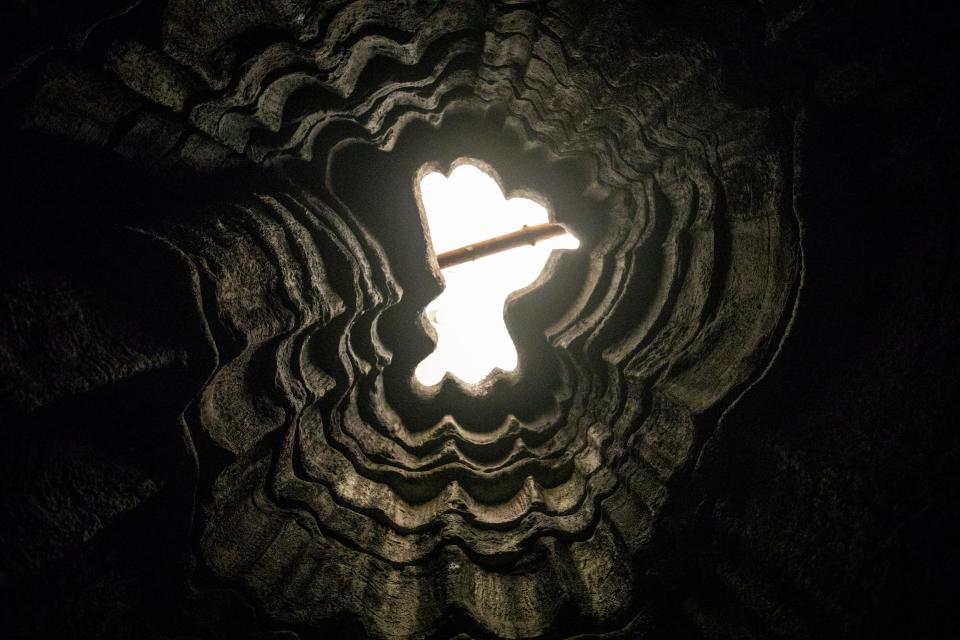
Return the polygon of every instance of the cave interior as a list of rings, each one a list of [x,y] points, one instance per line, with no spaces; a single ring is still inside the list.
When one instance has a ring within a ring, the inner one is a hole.
[[[955,394],[960,384],[959,20],[948,3],[793,0],[93,0],[65,8],[46,0],[16,0],[0,9],[0,96],[4,210],[0,248],[0,636],[7,638],[378,638],[598,638],[783,639],[960,637],[960,445]],[[580,240],[578,251],[553,251],[535,281],[509,295],[502,311],[519,363],[473,383],[449,374],[435,384],[419,384],[413,373],[439,339],[425,310],[446,286],[428,231],[418,180],[428,170],[447,175],[465,161],[490,167],[506,197],[542,199],[550,216]]]

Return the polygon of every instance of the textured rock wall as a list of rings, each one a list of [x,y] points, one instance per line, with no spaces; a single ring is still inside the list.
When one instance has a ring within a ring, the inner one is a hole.
[[[951,624],[941,590],[955,567],[955,437],[950,433],[947,395],[955,384],[956,200],[941,187],[957,172],[947,87],[954,67],[931,52],[951,31],[949,16],[927,15],[904,26],[891,12],[866,15],[856,6],[584,2],[236,2],[96,3],[65,15],[33,2],[13,8],[2,82],[6,149],[21,160],[5,179],[13,221],[3,243],[0,415],[3,421],[2,575],[5,627],[13,637],[573,637],[846,637],[891,631],[941,633]],[[505,315],[521,356],[520,370],[473,389],[449,379],[434,393],[412,382],[413,368],[433,346],[422,309],[439,291],[413,189],[419,167],[475,157],[497,168],[506,189],[542,192],[582,242],[581,251],[553,259],[537,284],[511,297]]]

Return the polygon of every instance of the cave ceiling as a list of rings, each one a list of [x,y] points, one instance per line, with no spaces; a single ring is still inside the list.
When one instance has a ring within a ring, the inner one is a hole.
[[[879,13],[863,26],[854,3],[830,10],[817,3],[634,3],[630,2],[175,0],[167,2],[99,2],[65,11],[29,1],[10,9],[1,82],[8,171],[3,182],[11,218],[3,248],[0,419],[4,424],[1,586],[11,637],[477,637],[823,637],[879,630],[887,602],[901,601],[926,530],[946,540],[957,519],[904,529],[916,513],[956,514],[954,493],[932,490],[955,471],[955,437],[933,427],[955,374],[955,220],[941,213],[898,228],[903,203],[935,213],[957,208],[954,195],[924,188],[955,175],[956,146],[909,164],[933,137],[955,137],[943,82],[954,67],[930,58],[920,35],[884,40],[898,23]],[[450,375],[434,388],[421,386],[412,374],[437,341],[423,309],[444,289],[416,189],[425,166],[446,172],[464,160],[490,165],[508,194],[536,193],[581,243],[579,251],[554,253],[538,281],[511,296],[503,310],[520,365],[471,386]],[[935,630],[944,619],[942,605],[905,599]],[[925,573],[918,594],[937,593],[946,573]],[[954,544],[933,544],[956,568]],[[929,62],[926,76],[902,60]]]

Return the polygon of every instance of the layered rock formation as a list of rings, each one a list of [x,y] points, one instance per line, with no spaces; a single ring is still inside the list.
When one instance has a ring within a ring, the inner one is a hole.
[[[10,189],[40,214],[9,242],[4,291],[7,309],[0,339],[4,421],[14,424],[6,465],[4,553],[13,635],[103,636],[452,637],[687,636],[812,636],[825,628],[735,554],[708,556],[706,588],[684,559],[742,538],[762,550],[766,532],[713,493],[716,486],[737,486],[737,439],[718,437],[717,424],[772,370],[795,321],[805,274],[800,178],[809,114],[767,68],[747,82],[755,27],[729,6],[710,30],[708,9],[671,13],[615,2],[228,2],[135,3],[78,10],[60,31],[16,48],[4,75],[12,143],[28,158]],[[507,191],[531,190],[549,197],[554,215],[581,239],[581,251],[553,257],[540,281],[510,298],[504,313],[520,354],[520,369],[471,388],[448,378],[436,392],[416,384],[412,371],[434,344],[422,311],[443,285],[431,262],[413,180],[425,164],[447,167],[464,156],[495,166]],[[808,14],[769,10],[767,51]],[[819,80],[825,102],[847,100],[842,75]],[[789,456],[804,478],[826,478]],[[785,572],[805,584],[803,564]]]

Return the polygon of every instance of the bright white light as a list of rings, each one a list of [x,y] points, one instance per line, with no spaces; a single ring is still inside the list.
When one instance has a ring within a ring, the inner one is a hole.
[[[505,325],[503,311],[508,294],[532,283],[541,273],[553,249],[579,247],[579,241],[569,233],[542,241],[534,246],[523,246],[442,270],[447,287],[425,310],[437,333],[438,343],[435,351],[418,365],[414,375],[423,385],[435,385],[449,372],[467,383],[478,383],[496,368],[511,372],[517,365],[517,352]],[[448,177],[436,172],[427,174],[420,182],[420,192],[434,250],[438,254],[530,226],[549,222],[547,211],[543,206],[527,198],[505,198],[495,179],[473,164],[459,164]]]

